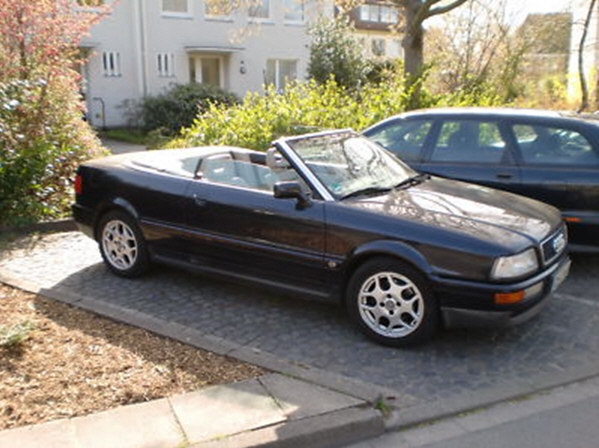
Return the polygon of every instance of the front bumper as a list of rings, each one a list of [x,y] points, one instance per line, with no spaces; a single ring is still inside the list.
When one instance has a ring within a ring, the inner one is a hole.
[[[570,259],[565,256],[545,270],[534,277],[514,284],[473,284],[468,282],[451,280],[436,280],[435,285],[435,291],[440,300],[440,308],[444,325],[449,328],[472,327],[500,327],[520,324],[534,317],[546,306],[554,291],[558,288],[568,275],[571,263]],[[494,303],[494,294],[499,293],[510,293],[523,290],[538,291],[516,304],[502,305]]]

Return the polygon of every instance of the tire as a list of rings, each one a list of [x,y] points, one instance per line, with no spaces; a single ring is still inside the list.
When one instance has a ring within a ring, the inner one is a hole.
[[[98,241],[102,257],[107,267],[115,274],[124,277],[132,278],[142,275],[148,268],[150,264],[145,240],[135,220],[127,213],[120,211],[112,211],[104,215],[99,222],[98,231]]]
[[[349,316],[365,335],[383,345],[397,347],[404,347],[423,343],[431,339],[438,327],[439,319],[439,310],[428,281],[421,273],[406,263],[394,258],[377,258],[366,262],[355,271],[348,284],[346,302]]]

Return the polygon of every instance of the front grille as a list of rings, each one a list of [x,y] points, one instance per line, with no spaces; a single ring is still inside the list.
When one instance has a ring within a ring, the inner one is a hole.
[[[549,264],[562,254],[565,249],[567,245],[567,235],[565,227],[562,227],[561,229],[542,242],[541,247],[543,257],[543,261],[545,265]]]

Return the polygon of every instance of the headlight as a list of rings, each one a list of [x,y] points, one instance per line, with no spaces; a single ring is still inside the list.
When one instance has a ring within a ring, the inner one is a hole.
[[[519,254],[512,256],[498,258],[495,262],[490,276],[494,279],[506,279],[520,277],[524,276],[538,269],[539,266],[535,250],[531,248]]]

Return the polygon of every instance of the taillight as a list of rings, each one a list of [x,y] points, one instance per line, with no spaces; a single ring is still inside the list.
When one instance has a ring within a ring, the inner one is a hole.
[[[74,190],[76,195],[81,195],[83,192],[83,185],[82,176],[79,174],[77,174],[75,178],[74,186]]]

